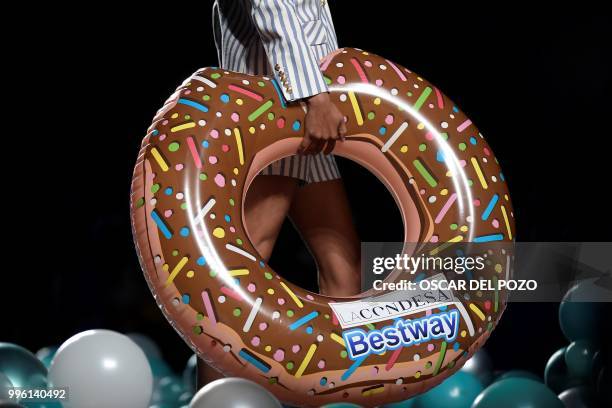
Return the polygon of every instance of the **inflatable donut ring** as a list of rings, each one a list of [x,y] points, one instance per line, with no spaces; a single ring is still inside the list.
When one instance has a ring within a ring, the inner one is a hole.
[[[485,342],[504,310],[508,295],[502,291],[467,292],[453,303],[398,318],[368,323],[348,330],[332,307],[361,299],[335,299],[308,292],[279,276],[263,261],[249,239],[242,210],[249,183],[268,163],[295,153],[303,135],[304,108],[298,103],[286,103],[274,79],[237,73],[215,68],[202,68],[186,80],[159,111],[143,141],[132,182],[131,215],[136,247],[148,285],[168,321],[199,356],[228,376],[246,377],[264,386],[283,401],[293,405],[316,406],[341,401],[370,406],[406,399],[432,387],[454,372]],[[502,172],[489,146],[471,121],[434,86],[407,69],[384,58],[357,49],[344,48],[329,55],[320,62],[332,99],[347,119],[347,141],[337,144],[333,153],[353,159],[373,172],[391,191],[403,217],[406,242],[417,242],[443,249],[460,242],[512,243],[515,218]],[[398,344],[385,329],[399,330],[414,322],[443,317],[456,324],[456,335]],[[489,250],[484,270],[473,271],[473,278],[509,276],[511,252]],[[387,349],[379,352],[380,336],[369,338],[373,353],[356,356],[365,346],[363,335],[385,332]],[[355,349],[347,347],[347,340],[360,342]]]

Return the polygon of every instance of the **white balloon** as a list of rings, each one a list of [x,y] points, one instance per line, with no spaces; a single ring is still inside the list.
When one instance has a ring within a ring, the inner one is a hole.
[[[69,400],[63,403],[64,408],[148,408],[153,386],[153,377],[149,363],[142,349],[125,335],[109,330],[90,330],[75,335],[61,345],[51,363],[49,370],[49,383],[56,387],[68,387]]]
[[[260,385],[248,380],[241,378],[230,377],[216,380],[208,384],[199,390],[193,398],[189,405],[189,408],[210,408],[214,407],[233,408],[283,408],[277,398]]]

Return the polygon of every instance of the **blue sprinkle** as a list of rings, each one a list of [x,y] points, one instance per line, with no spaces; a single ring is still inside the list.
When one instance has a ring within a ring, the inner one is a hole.
[[[299,130],[301,125],[300,121],[296,120],[296,122],[295,120],[292,126],[292,128],[294,131],[298,131]]]
[[[189,304],[190,300],[190,295],[188,294],[183,294],[182,297],[183,303],[188,304]]]
[[[324,386],[324,384],[325,386],[327,382],[327,378],[326,377],[322,377],[320,380],[320,385]]]
[[[173,188],[171,187],[167,187],[164,191],[166,195],[171,195],[173,192]]]
[[[227,94],[222,94],[221,93],[220,98],[223,103],[228,103],[230,99],[229,95]]]
[[[454,112],[458,112],[459,111],[457,107],[458,106],[453,106],[453,108],[452,108]]]
[[[224,218],[226,222],[230,222],[231,220],[231,218],[227,213],[224,217]]]
[[[382,126],[381,126],[379,130],[379,132],[381,135],[385,135],[386,133],[386,129],[387,131],[386,127]]]
[[[447,309],[447,306],[442,306],[438,307],[439,310],[444,311]]]
[[[503,173],[500,173],[500,177],[501,181],[505,181],[505,177],[504,177]]]
[[[445,160],[445,156],[443,152],[444,151],[439,150],[436,155],[436,160],[439,162],[444,162]]]
[[[190,232],[189,228],[187,227],[182,227],[180,230],[180,235],[184,237],[188,237]]]
[[[209,146],[209,142],[206,140],[205,139],[202,143],[202,145],[204,148],[208,148]]]
[[[477,144],[477,140],[476,138],[472,136],[471,138],[470,136],[470,142],[472,145],[476,145]]]
[[[153,129],[152,135],[155,136],[160,132],[156,129],[154,131]]]
[[[455,342],[453,346],[454,351],[458,351],[460,346],[461,345],[457,342]]]
[[[204,257],[202,256],[200,256],[197,260],[197,262],[196,260],[197,265],[202,266],[206,264],[206,261]]]
[[[308,326],[306,329],[306,333],[308,334],[312,334],[313,333],[313,329],[312,326]]]

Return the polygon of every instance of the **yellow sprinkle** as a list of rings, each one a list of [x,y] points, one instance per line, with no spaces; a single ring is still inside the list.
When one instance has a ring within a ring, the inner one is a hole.
[[[240,174],[239,173],[238,167],[237,169],[236,166],[233,170],[233,173],[236,175]]]
[[[442,189],[440,192],[440,193],[442,196],[446,196],[448,194],[448,190],[446,189]]]
[[[158,148],[153,147],[151,150],[151,153],[157,162],[161,169],[165,172],[169,170],[169,166],[168,165],[157,149]]]
[[[239,160],[240,164],[243,165],[244,163],[244,155],[242,143],[241,136],[239,128],[234,128],[234,133],[238,152]]]
[[[172,282],[187,262],[189,258],[185,256],[179,261],[172,271],[168,277],[166,282],[166,286],[167,286],[172,283]]]
[[[219,227],[218,227],[213,230],[213,235],[218,238],[224,238],[225,236],[225,232],[223,228]]]
[[[414,375],[414,377],[418,379],[419,377],[420,379],[421,374],[420,370],[419,372],[418,370]]]
[[[505,206],[502,205],[501,207],[502,213],[504,219],[508,234],[508,239],[512,240],[512,232],[510,226],[509,221],[505,207]]]
[[[417,126],[417,129],[421,130],[425,128],[425,125],[423,123],[419,123]]]
[[[176,126],[171,128],[171,132],[177,132],[186,129],[192,128],[196,126],[195,122],[186,122],[186,123],[179,125]]]
[[[502,271],[502,265],[500,264],[496,264],[494,268],[496,269],[494,270],[498,273],[501,273]]]
[[[384,385],[383,385],[378,386],[378,387],[362,391],[362,396],[371,396],[380,393],[384,391]]]
[[[376,105],[380,105],[381,103],[381,99],[378,97],[374,99],[374,104]]]
[[[473,303],[470,303],[469,308],[483,321],[485,320],[485,316],[481,310]]]
[[[408,146],[406,145],[402,145],[400,149],[401,154],[402,153],[406,153],[408,150]]]
[[[292,299],[298,306],[298,307],[303,308],[303,304],[301,301],[285,283],[281,281],[280,284],[283,288],[289,295]]]
[[[162,270],[164,270],[166,273],[169,269],[169,266],[166,262],[164,265],[163,263]]]
[[[266,352],[270,352],[272,349],[273,348],[269,345],[267,345],[266,347],[265,345],[265,350]]]
[[[335,333],[331,333],[330,335],[331,339],[342,345],[344,347],[346,347],[346,345],[343,338],[338,335]]]
[[[460,227],[460,231],[462,232],[466,232],[468,231],[468,227],[465,225],[464,225]]]
[[[254,134],[256,129],[255,128],[251,126],[248,130],[249,130],[249,133]]]
[[[484,189],[488,189],[488,185],[477,160],[476,157],[471,157],[471,162],[477,174],[479,180],[481,184]]]
[[[192,278],[194,275],[194,271],[192,270],[188,270],[190,271],[187,271],[186,275],[188,278]]]
[[[273,295],[275,293],[274,289],[270,288],[267,290],[267,292],[269,295]]]
[[[462,330],[460,334],[462,338],[465,338],[467,334],[466,330]]]
[[[446,248],[455,243],[460,242],[464,239],[462,235],[459,235],[452,238],[447,242],[444,243],[436,248],[435,248],[430,251],[430,255],[435,255]]]
[[[176,119],[178,117],[178,113],[175,113],[171,115],[172,120],[173,119]]]
[[[237,99],[235,100],[237,101],[235,101],[237,105],[242,106],[243,104],[243,100],[239,98]]]
[[[357,100],[353,91],[348,91],[350,101],[353,108],[357,123],[359,126],[363,125],[363,118]]]
[[[317,344],[312,344],[309,349],[305,357],[295,374],[295,378],[300,378],[304,372],[307,367],[308,364],[311,360],[317,348]]]
[[[247,269],[243,269],[245,268],[241,269],[236,269],[230,270],[228,271],[231,277],[232,276],[242,276],[247,275],[251,272]]]

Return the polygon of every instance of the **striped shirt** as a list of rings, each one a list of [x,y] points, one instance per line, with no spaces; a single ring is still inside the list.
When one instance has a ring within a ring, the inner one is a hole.
[[[329,8],[325,0],[215,0],[213,7],[213,28],[220,68],[251,74],[275,76],[287,101],[294,101],[328,91],[325,81],[319,67],[319,61],[329,53],[338,48],[336,36]],[[335,179],[340,177],[334,156],[320,154],[312,156],[293,156],[279,160],[264,169],[261,174],[290,176],[309,182],[316,182]]]

